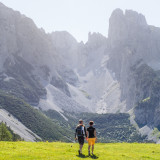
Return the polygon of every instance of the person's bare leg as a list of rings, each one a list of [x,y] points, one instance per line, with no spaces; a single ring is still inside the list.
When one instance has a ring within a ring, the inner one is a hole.
[[[88,145],[88,153],[90,156],[90,147],[92,146]]]
[[[81,145],[79,143],[79,151],[78,151],[80,155],[80,150],[81,146],[80,148]]]
[[[80,145],[80,153],[82,153],[82,151],[83,145]]]
[[[92,145],[92,155],[94,150],[94,145]]]

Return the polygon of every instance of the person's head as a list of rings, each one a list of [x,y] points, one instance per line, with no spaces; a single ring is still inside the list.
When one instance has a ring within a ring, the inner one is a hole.
[[[83,120],[81,118],[79,121],[80,126],[81,125],[83,125]]]
[[[94,122],[92,121],[90,121],[89,124],[91,126],[93,126]]]

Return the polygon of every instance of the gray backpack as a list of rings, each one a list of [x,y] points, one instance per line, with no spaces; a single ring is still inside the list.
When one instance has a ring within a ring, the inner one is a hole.
[[[83,136],[84,136],[84,126],[80,125],[78,126],[77,127],[77,135],[78,137]]]

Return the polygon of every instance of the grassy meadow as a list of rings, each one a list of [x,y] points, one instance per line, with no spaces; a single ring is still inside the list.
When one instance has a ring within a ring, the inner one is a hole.
[[[78,144],[76,143],[71,143],[51,142],[53,143],[45,142],[0,142],[0,160],[77,160],[82,159],[86,160],[90,159],[107,160],[160,160],[160,145],[158,144],[126,143],[97,143],[95,146],[95,155],[89,157],[88,155],[87,148],[87,144],[85,143],[83,150],[83,155],[80,157],[78,154]]]

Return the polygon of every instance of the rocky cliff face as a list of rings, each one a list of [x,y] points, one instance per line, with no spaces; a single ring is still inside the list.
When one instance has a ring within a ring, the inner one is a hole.
[[[78,43],[72,35],[65,31],[61,32],[54,32],[50,34],[46,34],[42,29],[38,29],[32,20],[23,15],[6,7],[0,3],[0,81],[0,89],[7,93],[22,99],[33,106],[45,111],[50,110],[56,110],[66,121],[65,113],[89,112],[106,113],[128,112],[132,110],[136,121],[140,128],[147,125],[151,128],[156,127],[160,129],[159,108],[159,90],[160,82],[159,78],[160,62],[160,29],[153,26],[148,25],[144,16],[132,10],[126,10],[124,14],[121,9],[116,9],[112,14],[109,21],[109,29],[108,38],[98,33],[88,33],[88,41],[84,44],[83,42]]]
[[[0,66],[1,64],[0,73],[0,80],[1,82],[0,89],[15,95],[18,97],[23,99],[29,103],[38,106],[40,99],[45,99],[47,95],[47,90],[45,89],[48,84],[50,84],[59,89],[62,93],[62,95],[65,94],[70,97],[70,94],[67,83],[76,83],[77,78],[72,69],[67,66],[62,59],[64,55],[62,48],[68,51],[68,47],[72,40],[73,46],[77,45],[77,42],[72,37],[68,44],[64,45],[64,41],[60,42],[60,35],[56,39],[56,33],[53,33],[53,39],[55,39],[52,44],[52,36],[45,33],[42,29],[38,29],[32,20],[23,15],[18,12],[6,7],[2,4],[0,4],[0,42]],[[69,33],[65,32],[59,34],[66,36],[66,39],[69,39]],[[68,76],[72,74],[74,76]],[[67,52],[66,55],[67,58]],[[71,55],[68,56],[71,57]]]
[[[127,110],[133,107],[135,103],[142,99],[147,97],[142,93],[147,92],[142,90],[136,91],[137,89],[136,83],[137,83],[139,77],[134,78],[134,74],[132,69],[135,65],[137,68],[143,64],[146,64],[150,66],[155,69],[158,68],[158,63],[156,66],[156,62],[159,58],[159,48],[160,44],[159,43],[158,36],[155,36],[158,30],[155,28],[148,25],[147,24],[144,16],[134,11],[126,10],[125,15],[119,8],[112,13],[110,20],[109,33],[109,38],[108,36],[109,42],[110,58],[108,63],[108,67],[115,73],[117,78],[120,82],[122,92],[121,97],[122,100],[126,99]],[[136,92],[139,92],[139,95],[136,95]]]
[[[138,124],[140,128],[148,125],[151,130],[155,127],[159,127],[159,119],[157,115],[159,110],[159,93],[158,89],[160,80],[158,75],[160,55],[159,53],[160,49],[160,29],[152,26],[148,26],[144,16],[135,12],[130,10],[126,10],[124,14],[119,8],[112,13],[110,20],[109,33],[108,42],[109,40],[109,58],[107,67],[115,73],[116,78],[120,84],[121,96],[121,100],[126,102],[126,111],[134,108],[135,119]]]

